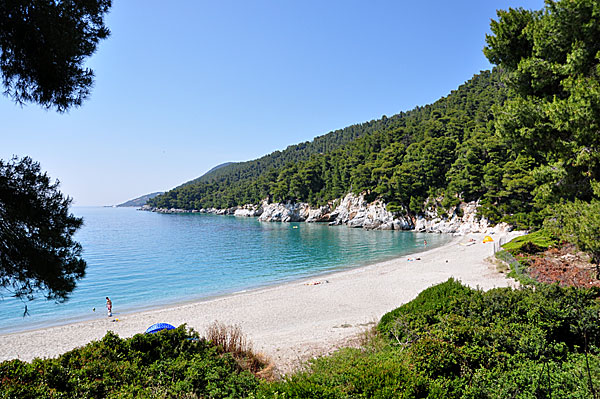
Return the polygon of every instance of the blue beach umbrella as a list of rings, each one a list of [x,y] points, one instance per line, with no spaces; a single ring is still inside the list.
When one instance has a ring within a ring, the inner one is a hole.
[[[162,330],[170,330],[175,329],[175,327],[167,323],[158,323],[149,327],[145,332],[147,334],[151,333],[155,333]]]

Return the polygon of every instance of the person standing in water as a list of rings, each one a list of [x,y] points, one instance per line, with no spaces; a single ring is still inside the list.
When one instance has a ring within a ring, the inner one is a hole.
[[[428,241],[424,240],[424,245],[425,249],[427,246],[427,242]]]
[[[106,297],[106,305],[108,313],[108,317],[111,317],[112,315],[112,301],[108,298],[110,297]]]

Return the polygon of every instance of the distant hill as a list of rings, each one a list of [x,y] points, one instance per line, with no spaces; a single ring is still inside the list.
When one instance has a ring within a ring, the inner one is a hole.
[[[148,200],[153,198],[164,193],[165,192],[155,192],[153,193],[144,195],[134,199],[125,202],[121,204],[117,205],[117,207],[139,207],[145,205]]]
[[[125,202],[115,206],[120,207],[140,207],[146,204],[147,201],[156,197],[160,195],[164,194],[164,192],[156,192],[147,194]],[[203,175],[201,177],[208,175],[219,169],[227,166],[233,164],[233,162],[227,162],[218,165],[212,168]]]

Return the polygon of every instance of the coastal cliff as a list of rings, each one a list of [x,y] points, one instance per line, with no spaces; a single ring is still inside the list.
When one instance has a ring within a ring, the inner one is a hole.
[[[232,215],[240,217],[258,217],[258,221],[269,222],[306,222],[311,223],[318,222],[333,225],[344,225],[354,228],[385,230],[412,230],[421,232],[440,233],[462,235],[470,233],[502,233],[512,230],[508,224],[502,223],[492,226],[488,220],[477,215],[478,201],[464,203],[450,209],[445,216],[440,216],[436,205],[428,206],[423,214],[414,216],[405,213],[391,212],[386,209],[386,204],[379,199],[369,203],[363,195],[355,195],[351,193],[342,198],[319,207],[312,207],[307,203],[302,202],[274,203],[269,203],[265,200],[259,205],[247,205],[222,209],[210,208],[190,211],[181,209],[164,209],[145,206],[140,209],[162,213],[208,213],[220,215]]]

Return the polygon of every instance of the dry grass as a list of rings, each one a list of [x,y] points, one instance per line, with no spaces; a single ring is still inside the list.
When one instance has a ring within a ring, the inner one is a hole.
[[[254,352],[251,344],[239,325],[228,325],[215,321],[206,330],[205,338],[219,348],[224,353],[229,353],[236,361],[242,369],[250,371],[258,377],[267,380],[273,380],[277,378],[274,363],[264,354]]]
[[[507,274],[510,272],[510,266],[505,262],[499,259],[494,256],[484,259],[495,267],[496,272],[500,273]]]
[[[205,337],[208,341],[221,348],[223,352],[230,353],[235,356],[244,354],[252,351],[252,345],[248,342],[239,325],[227,325],[216,321],[208,326]]]
[[[386,343],[377,330],[377,321],[373,321],[364,325],[364,330],[358,335],[357,340],[352,346],[359,348],[366,351],[377,351],[381,350]]]

